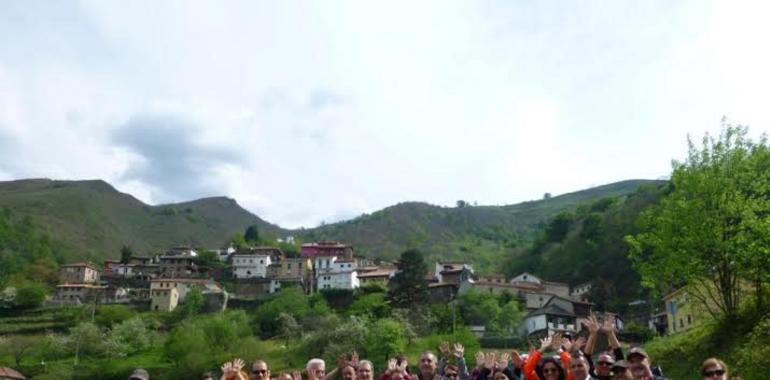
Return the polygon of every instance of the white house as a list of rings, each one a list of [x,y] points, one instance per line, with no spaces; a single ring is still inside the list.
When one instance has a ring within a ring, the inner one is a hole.
[[[231,255],[232,268],[234,277],[239,279],[248,278],[253,278],[257,277],[266,279],[268,267],[272,262],[271,256],[267,255],[247,253],[236,253]]]
[[[530,273],[525,272],[513,278],[510,282],[511,284],[524,283],[528,283],[542,285],[543,281],[538,277],[533,275]]]
[[[327,271],[318,274],[317,282],[319,290],[328,289],[354,289],[360,287],[360,282],[358,278],[356,270],[348,270],[346,271]]]

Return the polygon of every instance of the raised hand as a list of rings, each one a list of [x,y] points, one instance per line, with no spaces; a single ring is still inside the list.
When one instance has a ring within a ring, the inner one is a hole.
[[[550,346],[551,348],[553,338],[551,336],[547,336],[547,337],[541,339],[540,342],[540,347],[538,351],[542,353],[547,351]]]
[[[510,359],[510,355],[507,353],[502,353],[499,358],[497,362],[498,362],[498,368],[502,369],[507,368]]]
[[[479,369],[484,367],[485,361],[485,355],[482,351],[478,351],[475,356],[476,363],[476,367],[479,368]]]
[[[234,361],[225,363],[221,367],[223,375],[222,374],[221,380],[246,380],[242,374],[241,370],[245,364],[242,359],[235,359]]]
[[[591,315],[584,324],[588,329],[590,334],[595,334],[599,332],[600,328],[600,326],[595,316]]]
[[[574,342],[573,341],[572,350],[575,351],[582,350],[584,347],[586,343],[586,338],[582,336],[581,336],[577,338],[576,338]]]
[[[484,365],[487,369],[492,370],[494,369],[497,361],[497,353],[495,352],[490,352],[486,354],[485,358]]]
[[[454,356],[459,359],[464,357],[464,347],[459,343],[455,343],[454,346]]]
[[[615,332],[615,317],[611,315],[607,314],[605,316],[604,322],[601,328],[601,331],[606,333]]]
[[[291,374],[292,380],[302,380],[301,372],[299,371],[293,371]]]
[[[400,364],[399,363],[396,370],[403,374],[407,373],[407,368],[408,364],[407,360],[402,360]]]
[[[355,368],[358,368],[360,362],[358,353],[354,350],[351,354],[351,359],[349,363],[351,365]]]
[[[440,351],[444,357],[449,357],[451,353],[450,348],[450,343],[446,341],[445,341],[441,343],[439,349],[441,350]]]
[[[518,368],[522,368],[524,364],[524,361],[519,352],[515,350],[513,350],[511,354],[512,361],[515,367]]]
[[[561,339],[561,348],[566,352],[571,352],[573,347],[573,342],[568,338],[565,337]]]

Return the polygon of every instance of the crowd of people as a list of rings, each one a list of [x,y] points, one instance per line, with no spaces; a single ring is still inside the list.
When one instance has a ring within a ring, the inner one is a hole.
[[[411,371],[407,358],[400,356],[390,359],[378,380],[666,380],[660,368],[652,365],[650,358],[644,350],[637,347],[633,348],[625,355],[616,336],[613,321],[609,317],[602,325],[592,316],[586,324],[588,336],[573,337],[558,333],[542,339],[538,348],[533,347],[529,353],[523,354],[517,351],[508,352],[478,352],[475,356],[475,367],[469,370],[466,364],[464,348],[459,342],[451,345],[446,341],[439,346],[440,358],[432,352],[423,352],[415,371]],[[327,373],[325,360],[315,358],[308,361],[304,371],[282,372],[273,377],[266,362],[262,360],[255,360],[248,369],[241,358],[222,364],[220,380],[336,380],[374,380],[375,370],[372,361],[360,359],[356,351],[339,357],[335,368]],[[714,357],[703,361],[700,374],[704,380],[729,380],[728,368],[724,362]],[[594,356],[594,348],[600,334],[606,335],[610,348]],[[144,369],[136,369],[129,380],[150,380],[149,374]],[[216,380],[215,373],[206,373],[201,376],[201,380]]]

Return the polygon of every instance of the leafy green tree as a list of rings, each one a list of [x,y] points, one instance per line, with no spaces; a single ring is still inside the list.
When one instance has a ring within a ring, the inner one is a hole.
[[[295,288],[290,288],[281,292],[275,297],[259,307],[254,316],[256,321],[259,326],[260,334],[263,338],[268,338],[274,336],[279,332],[280,326],[278,317],[282,313],[286,313],[299,320],[309,314],[311,307],[308,301],[308,297],[299,289]]]
[[[259,228],[255,225],[251,225],[246,229],[244,234],[244,238],[247,243],[256,244],[260,241],[260,237],[258,229]]]
[[[103,349],[102,340],[103,336],[101,331],[96,324],[89,322],[83,322],[70,329],[69,335],[69,339],[72,345],[75,346],[76,355],[81,356],[85,354],[88,355],[97,355],[101,354]]]
[[[15,335],[10,337],[0,338],[0,353],[2,353],[13,358],[15,364],[17,368],[21,366],[24,359],[30,357],[34,352],[36,341],[34,337],[21,335]]]
[[[44,285],[36,282],[26,282],[18,286],[17,285],[14,303],[17,308],[24,309],[29,309],[41,306],[45,300],[46,296],[46,289]]]
[[[718,139],[707,135],[699,148],[690,140],[687,160],[683,162],[675,162],[670,182],[671,190],[658,206],[644,213],[639,220],[643,232],[627,238],[630,248],[630,255],[643,280],[643,284],[662,293],[669,291],[672,286],[690,284],[688,294],[700,301],[704,308],[713,314],[724,314],[730,318],[736,315],[742,296],[742,282],[753,274],[752,267],[770,252],[770,184],[770,161],[764,153],[768,148],[765,137],[758,144],[747,138],[747,129],[726,124]]]
[[[424,305],[428,303],[429,296],[428,283],[425,277],[429,271],[421,253],[416,248],[403,252],[398,265],[399,269],[393,278],[389,295],[390,302],[394,307],[409,308]]]
[[[386,318],[392,312],[386,298],[386,294],[382,293],[372,293],[359,296],[350,306],[347,311],[348,315],[352,315],[371,318],[374,319]]]
[[[555,242],[559,242],[563,240],[566,236],[571,226],[574,221],[574,215],[569,212],[564,212],[559,214],[550,222],[546,228],[545,234],[548,241]]]
[[[365,339],[366,355],[373,360],[384,363],[395,354],[404,352],[406,348],[408,340],[406,330],[404,326],[396,320],[386,318],[374,321],[371,325]]]
[[[147,349],[151,346],[153,339],[153,335],[152,331],[148,330],[144,321],[140,318],[133,318],[124,321],[114,326],[110,331],[106,339],[109,344],[109,350],[106,350],[108,356],[117,357],[122,357],[137,352],[143,351]]]
[[[127,320],[135,316],[137,312],[125,305],[102,305],[96,309],[95,322],[100,326],[110,328],[117,324]]]
[[[134,255],[133,249],[129,246],[127,245],[123,245],[121,249],[121,257],[120,262],[124,264],[125,264],[129,263],[131,259]]]
[[[215,251],[211,250],[203,250],[196,259],[196,261],[199,267],[206,271],[213,269],[219,268],[223,268],[227,265],[221,261],[218,255]]]

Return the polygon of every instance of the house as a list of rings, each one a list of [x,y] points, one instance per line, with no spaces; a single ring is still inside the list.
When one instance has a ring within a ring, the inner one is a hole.
[[[462,263],[439,263],[435,263],[434,276],[438,283],[451,283],[457,285],[472,278],[474,272],[471,265]]]
[[[429,297],[430,303],[434,304],[447,303],[455,299],[458,293],[459,287],[458,285],[451,283],[432,283],[428,285],[429,293]]]
[[[360,287],[360,282],[358,278],[357,267],[357,262],[353,259],[346,259],[335,257],[316,257],[316,261],[319,261],[321,265],[316,268],[316,280],[317,284],[316,288],[320,290],[325,289],[354,289]]]
[[[0,367],[0,380],[26,380],[27,378],[17,371],[13,369],[6,367]]]
[[[666,335],[669,326],[668,319],[668,314],[665,310],[652,315],[648,323],[648,327],[655,333],[660,336]]]
[[[688,330],[696,325],[703,317],[706,312],[701,304],[700,306],[698,301],[693,299],[688,293],[688,289],[686,286],[675,290],[667,295],[663,298],[666,310],[667,328],[668,333],[671,334]]]
[[[542,302],[540,296],[546,301],[540,308],[533,310],[526,316],[521,328],[528,336],[540,338],[551,335],[557,332],[569,332],[574,333],[580,330],[581,326],[591,314],[592,304],[573,299],[547,294],[536,294],[536,298],[537,302]]]
[[[175,278],[192,277],[197,275],[198,270],[196,262],[198,257],[198,253],[190,247],[184,246],[178,246],[180,247],[175,247],[168,251],[163,255],[159,257],[159,276],[166,278]]]
[[[361,286],[369,284],[379,284],[387,286],[389,282],[391,277],[395,274],[395,268],[378,268],[371,270],[367,269],[363,271],[359,270],[358,277]]]
[[[569,298],[570,296],[570,289],[568,284],[559,282],[543,281],[542,280],[542,284],[544,288],[544,293],[552,294],[560,297]]]
[[[319,242],[309,243],[301,245],[301,258],[315,258],[321,256],[330,257],[334,256],[350,260],[354,259],[354,254],[353,247],[349,245],[334,241],[321,241]]]
[[[525,272],[511,279],[510,283],[512,284],[523,283],[529,284],[540,285],[542,284],[542,280],[538,277],[531,274],[527,272]]]
[[[275,261],[279,260],[284,255],[279,249],[270,247],[256,247],[236,251],[230,257],[233,273],[233,277],[237,279],[254,278],[267,278],[268,267]]]
[[[172,311],[179,304],[184,302],[189,292],[194,288],[199,289],[204,295],[209,294],[223,295],[226,299],[226,294],[220,285],[212,280],[208,279],[176,278],[159,278],[151,281],[150,288],[151,310],[168,311]],[[169,292],[170,289],[176,289],[172,292]]]
[[[271,278],[253,277],[251,278],[239,279],[235,281],[235,296],[241,299],[260,299],[265,298],[281,290],[281,284],[279,280]]]
[[[75,284],[96,283],[99,279],[99,271],[91,262],[80,262],[78,263],[69,264],[61,266],[59,273],[60,281],[61,284]]]
[[[268,268],[268,277],[282,281],[300,282],[304,280],[307,275],[309,267],[313,267],[308,259],[298,258],[282,258],[280,261],[272,263]]]
[[[586,282],[575,286],[571,289],[569,296],[573,298],[578,299],[585,301],[588,301],[590,292],[592,288],[592,284],[590,282]]]
[[[98,285],[87,283],[83,283],[79,284],[63,284],[57,285],[57,291],[52,301],[52,303],[60,305],[76,305],[94,302],[102,302],[105,298],[106,286]]]

